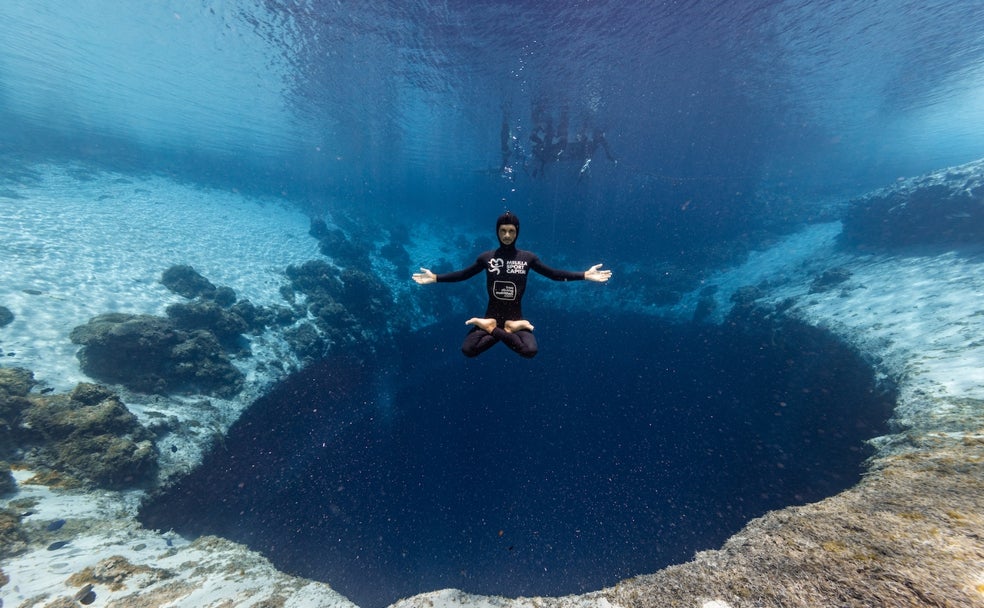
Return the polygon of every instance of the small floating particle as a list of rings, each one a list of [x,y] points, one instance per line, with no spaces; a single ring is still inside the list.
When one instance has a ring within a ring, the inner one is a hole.
[[[60,529],[65,525],[66,521],[65,519],[60,519],[53,521],[46,526],[47,531],[56,531]]]
[[[62,548],[70,544],[70,541],[57,541],[50,544],[47,548],[48,551],[54,551]]]

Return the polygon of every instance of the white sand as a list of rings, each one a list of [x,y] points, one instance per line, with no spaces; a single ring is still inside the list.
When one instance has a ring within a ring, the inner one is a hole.
[[[83,379],[74,356],[78,348],[67,339],[71,330],[96,315],[110,311],[161,315],[168,304],[184,300],[158,283],[163,271],[174,264],[189,264],[216,285],[233,287],[240,299],[248,299],[258,305],[284,303],[278,292],[286,266],[318,257],[316,240],[308,236],[309,218],[279,201],[249,198],[230,192],[205,190],[154,177],[143,179],[104,173],[83,182],[59,167],[39,167],[42,182],[13,188],[23,199],[0,198],[0,304],[14,312],[15,322],[0,330],[0,347],[4,352],[4,366],[23,366],[34,371],[37,379],[62,392]]]

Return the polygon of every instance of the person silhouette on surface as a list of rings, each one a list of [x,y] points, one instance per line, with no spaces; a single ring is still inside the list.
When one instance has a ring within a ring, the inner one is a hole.
[[[518,249],[515,245],[520,226],[518,217],[508,211],[497,218],[496,231],[500,246],[479,255],[473,264],[464,269],[448,273],[436,274],[425,268],[412,275],[413,281],[422,285],[440,282],[456,282],[466,280],[485,270],[489,300],[484,318],[474,317],[465,322],[473,327],[463,340],[462,351],[465,356],[474,357],[484,352],[500,341],[523,357],[532,358],[538,353],[538,345],[533,333],[534,326],[522,316],[521,304],[530,270],[556,281],[586,280],[603,283],[611,278],[611,270],[601,270],[601,264],[594,265],[584,272],[576,272],[554,269],[547,266],[532,252]]]

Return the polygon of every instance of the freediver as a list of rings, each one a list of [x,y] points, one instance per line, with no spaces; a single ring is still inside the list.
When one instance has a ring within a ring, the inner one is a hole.
[[[466,357],[474,357],[484,352],[500,341],[524,358],[532,358],[538,353],[538,345],[533,333],[534,327],[522,314],[521,303],[530,269],[554,281],[586,280],[601,283],[607,282],[612,276],[611,270],[601,270],[602,264],[597,264],[582,272],[559,270],[548,267],[532,252],[518,249],[515,245],[520,225],[518,217],[508,211],[497,218],[496,231],[500,247],[481,253],[473,264],[464,269],[448,273],[436,274],[424,267],[412,276],[414,282],[423,285],[440,282],[456,282],[466,280],[485,270],[488,303],[484,318],[474,317],[465,322],[472,327],[460,348]]]

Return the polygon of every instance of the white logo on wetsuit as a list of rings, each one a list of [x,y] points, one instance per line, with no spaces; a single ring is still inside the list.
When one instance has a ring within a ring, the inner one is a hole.
[[[526,270],[527,262],[522,260],[511,260],[506,263],[506,274],[526,274]]]
[[[491,258],[489,261],[489,265],[488,272],[495,274],[499,274],[501,269],[504,264],[504,260],[501,258]]]
[[[497,299],[510,301],[516,299],[517,289],[515,283],[508,281],[494,281],[493,286],[493,294]]]

